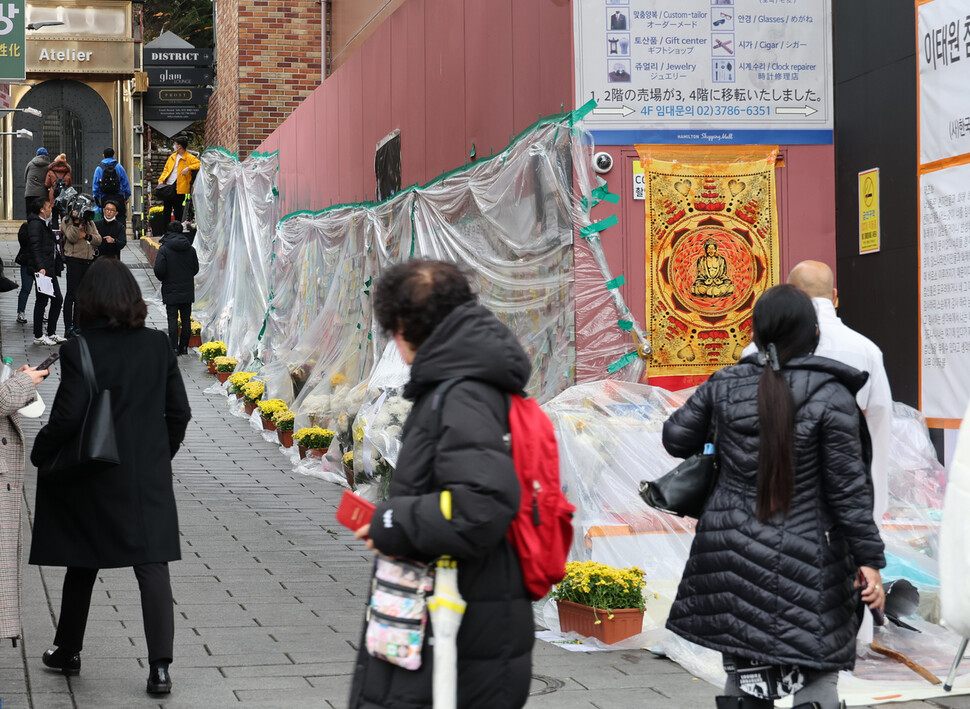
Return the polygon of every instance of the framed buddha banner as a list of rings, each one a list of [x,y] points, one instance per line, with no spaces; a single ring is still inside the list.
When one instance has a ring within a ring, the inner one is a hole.
[[[646,308],[653,352],[648,368],[648,378],[683,377],[682,386],[695,385],[721,367],[736,363],[751,338],[751,316],[754,303],[762,292],[778,282],[779,254],[775,178],[776,147],[686,148],[679,146],[636,146],[646,172],[647,298]]]

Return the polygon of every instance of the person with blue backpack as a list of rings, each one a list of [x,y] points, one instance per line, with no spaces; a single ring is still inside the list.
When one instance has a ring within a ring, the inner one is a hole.
[[[93,180],[93,195],[97,205],[103,209],[105,202],[110,199],[118,205],[119,211],[118,217],[124,222],[126,217],[127,203],[132,193],[128,176],[124,168],[115,157],[114,148],[108,147],[103,150],[103,158],[95,170]]]

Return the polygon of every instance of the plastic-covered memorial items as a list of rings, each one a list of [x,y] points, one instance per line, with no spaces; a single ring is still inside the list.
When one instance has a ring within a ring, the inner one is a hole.
[[[412,403],[403,397],[403,389],[410,377],[410,367],[403,361],[394,342],[390,342],[385,348],[382,357],[375,367],[364,394],[364,400],[353,426],[355,483],[362,495],[382,500],[387,498],[391,478],[401,447],[401,436],[404,423],[411,411]]]
[[[237,357],[247,367],[258,353],[259,338],[268,304],[272,245],[279,214],[279,204],[275,194],[275,181],[278,165],[278,155],[254,155],[241,164],[234,156],[218,150],[208,150],[203,153],[202,165],[195,190],[200,199],[197,214],[198,229],[196,243],[200,263],[195,311],[207,334],[225,341],[230,355]]]
[[[573,387],[543,406],[553,423],[559,442],[562,482],[568,498],[577,508],[573,521],[575,537],[570,558],[576,560],[592,560],[620,567],[635,564],[644,570],[651,590],[662,595],[666,603],[652,604],[650,614],[656,627],[661,627],[684,567],[692,540],[693,520],[671,516],[645,506],[638,495],[639,482],[644,479],[655,480],[668,472],[678,462],[664,451],[661,441],[662,424],[683,401],[679,395],[649,386],[607,380]]]

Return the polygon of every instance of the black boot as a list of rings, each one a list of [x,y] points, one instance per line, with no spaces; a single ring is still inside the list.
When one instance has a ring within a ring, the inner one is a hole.
[[[60,671],[65,675],[75,675],[79,674],[81,663],[79,652],[70,652],[60,648],[52,649],[46,651],[42,657],[42,662],[46,667]]]
[[[171,692],[172,684],[171,677],[168,670],[169,662],[155,662],[151,664],[150,674],[147,683],[146,691],[150,694],[167,694]]]

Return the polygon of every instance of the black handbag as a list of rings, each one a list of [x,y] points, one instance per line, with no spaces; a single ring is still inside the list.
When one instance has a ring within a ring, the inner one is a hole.
[[[690,456],[669,472],[654,481],[640,481],[639,494],[648,505],[668,514],[684,517],[699,518],[718,477],[718,464],[716,446],[716,424],[714,443],[705,445],[711,450]]]
[[[153,191],[153,196],[163,201],[168,201],[174,199],[177,193],[175,184],[157,184]]]
[[[94,472],[120,464],[109,389],[98,391],[93,365],[88,345],[82,336],[76,336],[80,348],[82,372],[89,392],[88,406],[79,432],[68,444],[61,448],[49,463],[43,467],[44,472],[59,473],[83,468],[87,472]]]

